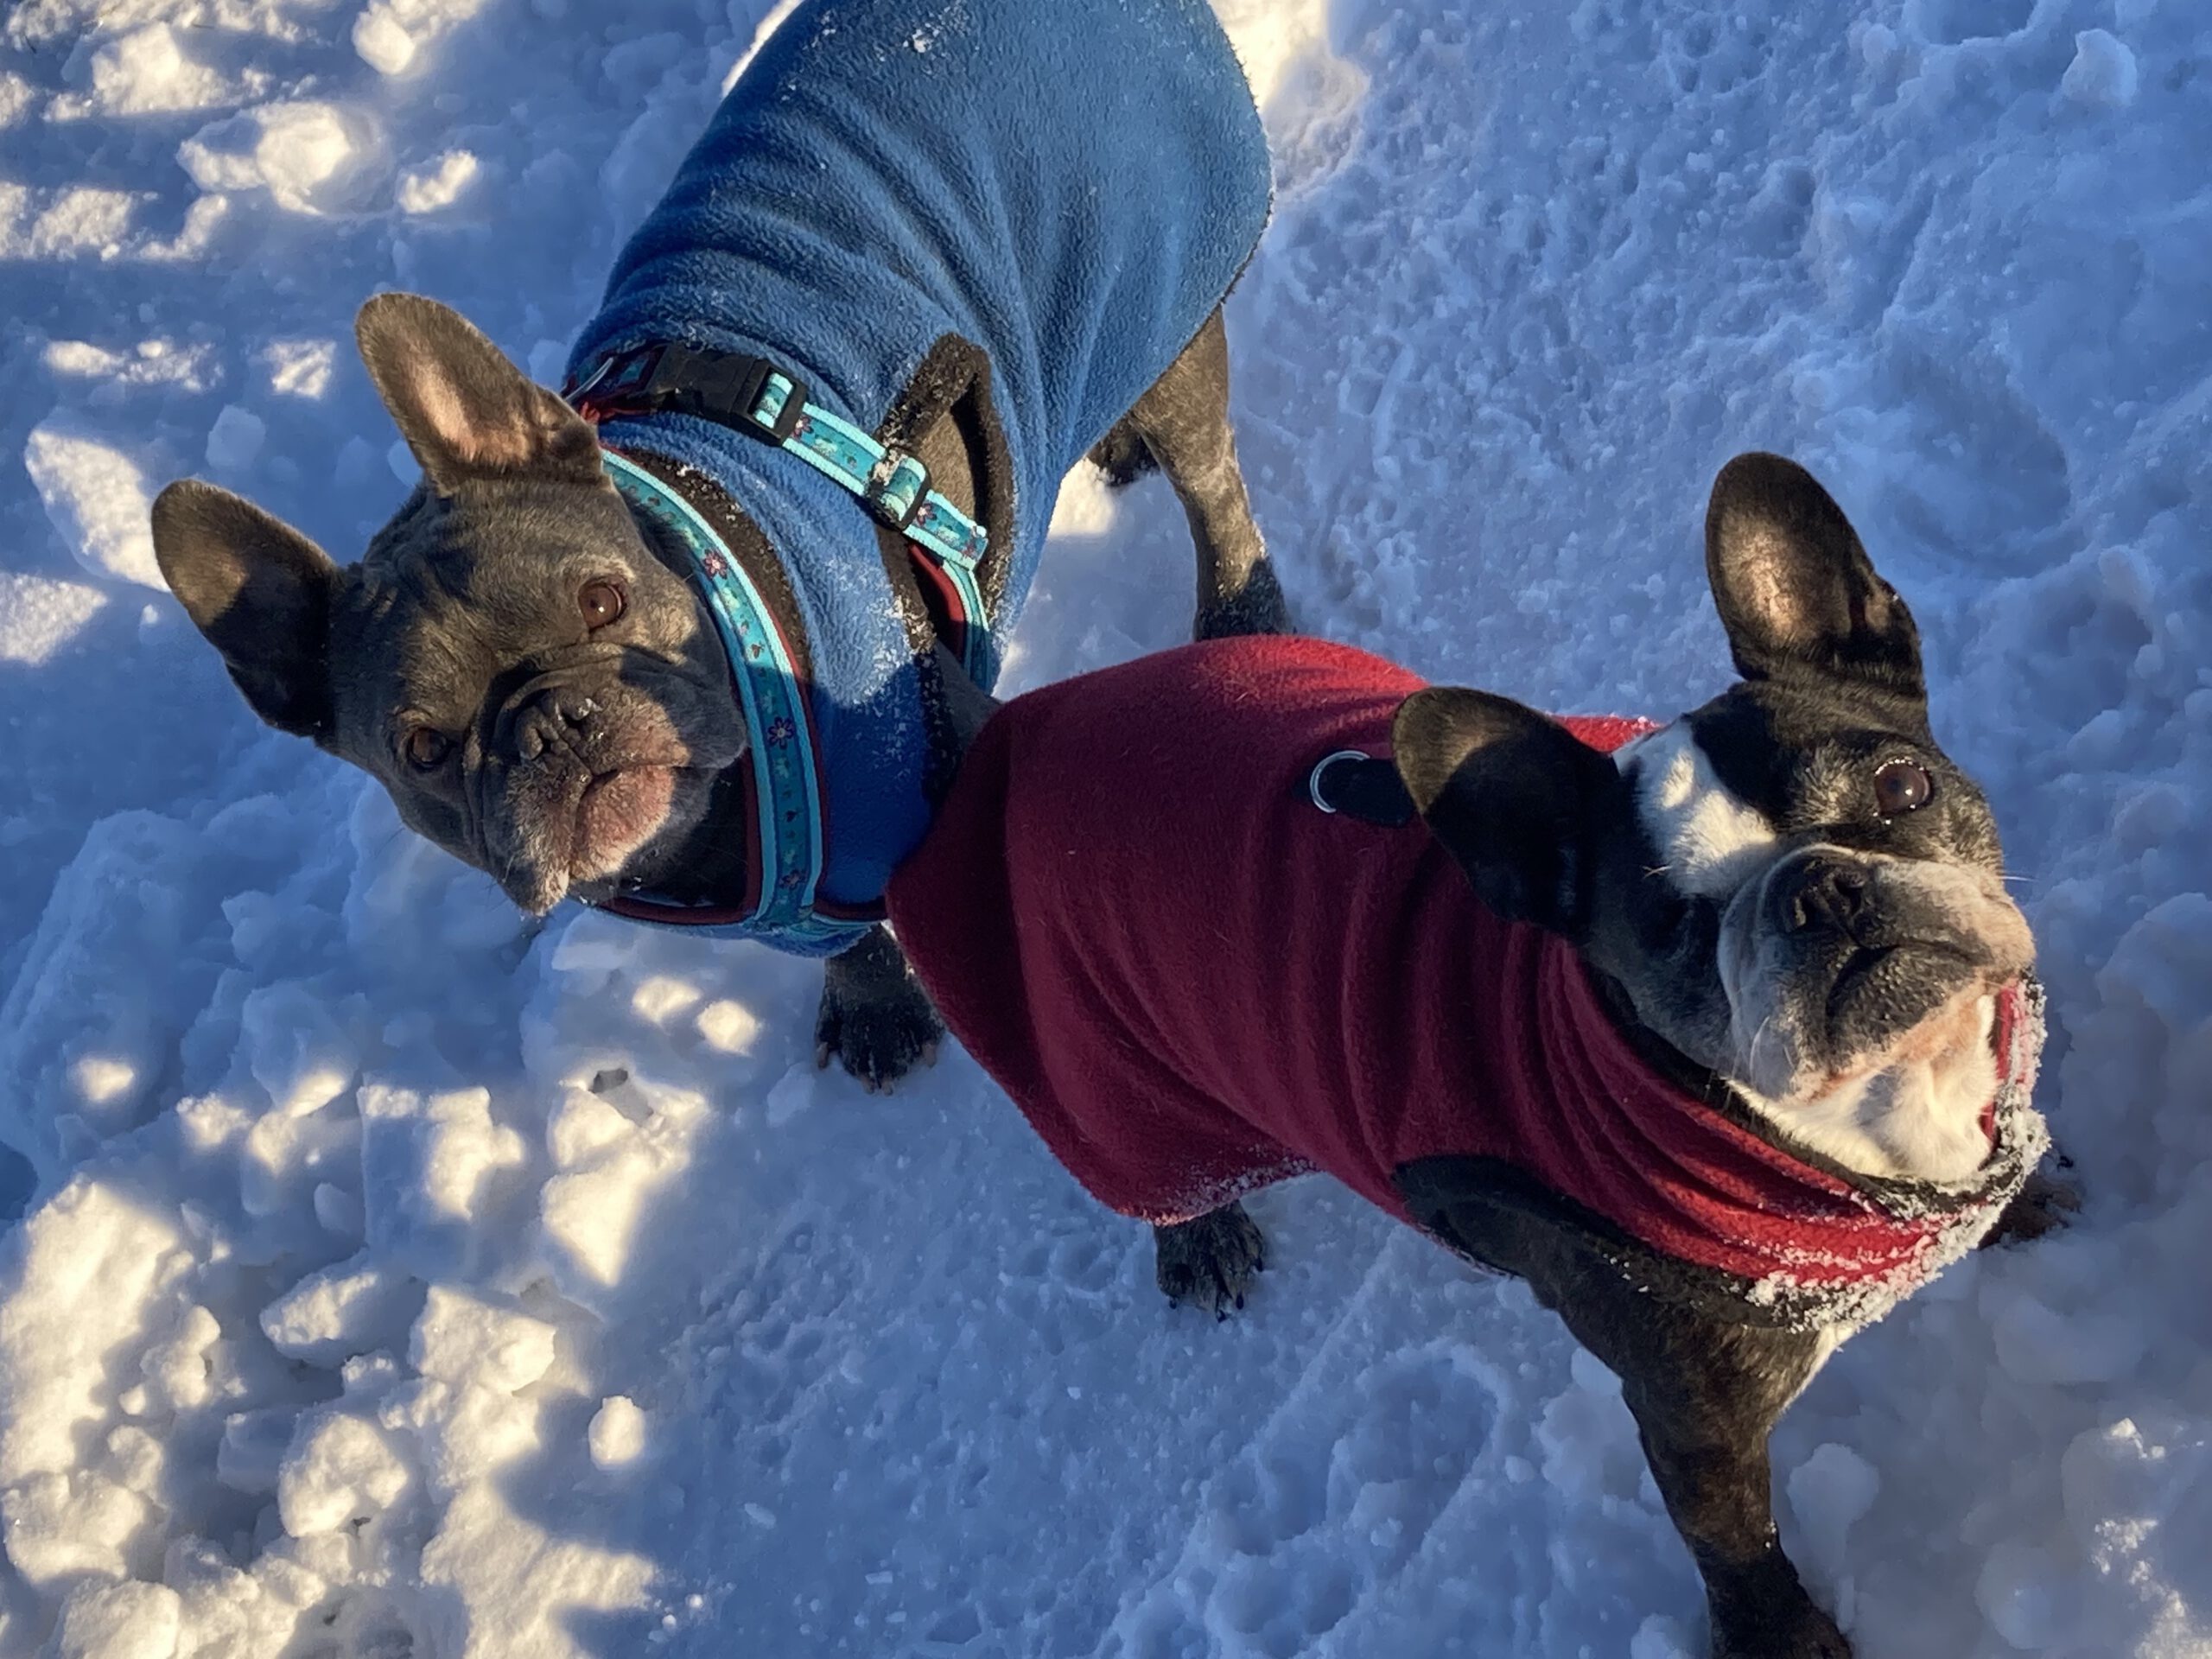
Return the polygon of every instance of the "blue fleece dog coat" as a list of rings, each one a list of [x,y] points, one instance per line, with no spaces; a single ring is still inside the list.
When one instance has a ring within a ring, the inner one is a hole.
[[[983,584],[993,632],[1011,628],[1030,587],[1060,479],[1166,369],[1221,302],[1254,250],[1271,207],[1269,161],[1251,92],[1205,0],[809,0],[767,39],[614,267],[601,311],[580,334],[570,376],[629,347],[671,341],[771,359],[806,382],[811,401],[874,433],[946,335],[981,350],[1011,473],[1011,534],[995,530]],[[605,423],[608,448],[659,454],[708,476],[755,523],[784,565],[805,632],[827,847],[818,896],[842,907],[872,906],[930,821],[921,671],[868,517],[857,501],[794,455],[706,419],[658,412]]]

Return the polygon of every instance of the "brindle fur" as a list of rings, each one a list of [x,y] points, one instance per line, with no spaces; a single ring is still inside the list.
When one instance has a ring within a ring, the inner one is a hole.
[[[380,295],[363,308],[356,333],[372,378],[426,477],[355,566],[338,567],[307,538],[238,496],[193,480],[170,486],[154,505],[156,552],[170,585],[258,714],[377,776],[410,828],[493,875],[524,907],[541,912],[569,893],[588,899],[650,885],[681,899],[727,901],[741,883],[744,826],[727,778],[743,756],[744,732],[715,631],[683,575],[683,556],[631,514],[604,474],[593,429],[551,392],[534,385],[450,309],[410,295]],[[1218,309],[1101,446],[1158,463],[1185,505],[1196,543],[1198,634],[1288,626],[1237,468],[1229,421],[1226,337]],[[942,1029],[888,934],[880,926],[827,964],[817,1044],[873,1090],[932,1053]],[[1005,473],[987,367],[972,348],[948,340],[924,370],[938,412],[899,429],[948,499],[973,513]],[[632,764],[664,769],[673,777],[665,818],[612,870],[575,871],[575,807],[593,779]],[[949,774],[982,697],[938,644],[912,591],[899,591],[902,618],[932,685],[932,772]],[[734,550],[804,656],[804,629],[779,562],[757,535]],[[617,627],[589,637],[575,619],[578,584],[611,570],[628,584],[629,608]],[[428,772],[409,764],[397,720],[418,706],[455,737],[453,760]],[[905,556],[871,540],[856,507],[855,557]]]

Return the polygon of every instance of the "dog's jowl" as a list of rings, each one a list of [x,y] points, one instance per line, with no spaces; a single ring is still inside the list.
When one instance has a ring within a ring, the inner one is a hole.
[[[1750,454],[1723,471],[1708,515],[1707,572],[1742,679],[1675,721],[1554,721],[1497,695],[1433,687],[1362,652],[1313,640],[1266,637],[1202,644],[1036,691],[1004,706],[981,731],[929,837],[889,890],[899,938],[953,1032],[1007,1088],[1060,1159],[1107,1205],[1155,1224],[1161,1287],[1222,1312],[1242,1300],[1264,1248],[1238,1197],[1285,1174],[1320,1169],[1476,1262],[1522,1276],[1622,1382],[1661,1492],[1706,1578],[1718,1654],[1810,1659],[1848,1651],[1782,1552],[1771,1516],[1767,1439],[1774,1421],[1834,1347],[2006,1221],[2034,1231],[2030,1178],[2048,1142],[2029,1098],[2043,1030],[2028,929],[2005,892],[1988,806],[1932,736],[1914,622],[1824,490],[1791,462]]]
[[[871,1084],[892,1079],[934,1040],[936,1021],[878,919],[888,873],[917,842],[1030,586],[1060,478],[1093,448],[1117,477],[1156,462],[1181,496],[1198,544],[1198,635],[1284,624],[1234,459],[1220,305],[1259,238],[1271,201],[1267,149],[1249,90],[1205,0],[808,0],[777,27],[614,267],[601,308],[578,335],[566,398],[531,383],[467,321],[427,299],[388,294],[363,307],[356,332],[372,380],[423,469],[423,483],[355,564],[342,567],[269,513],[208,484],[180,482],[155,503],[154,541],[163,573],[256,711],[378,777],[410,827],[490,874],[533,913],[572,896],[648,921],[718,930],[831,958],[818,1040]]]

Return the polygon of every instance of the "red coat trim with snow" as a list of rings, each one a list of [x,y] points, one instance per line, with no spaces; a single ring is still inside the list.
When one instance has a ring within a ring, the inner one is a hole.
[[[1185,1219],[1286,1176],[1323,1170],[1409,1222],[1399,1175],[1420,1160],[1463,1157],[1508,1167],[1624,1243],[1623,1270],[1649,1276],[1680,1264],[1759,1323],[1822,1324],[1873,1317],[1980,1239],[2042,1154],[2042,1123],[2026,1103],[2042,1032],[2033,991],[2005,995],[1999,1020],[2005,1086],[1991,1112],[1992,1159],[1967,1188],[1850,1178],[1772,1145],[1738,1112],[1688,1093],[1648,1067],[1615,1027],[1571,946],[1488,912],[1422,823],[1391,829],[1316,810],[1306,792],[1313,763],[1338,748],[1387,754],[1392,714],[1421,681],[1367,653],[1317,640],[1267,637],[1188,646],[1027,693],[996,714],[975,743],[924,847],[895,874],[887,899],[899,941],[952,1032],[1012,1096],[1063,1164],[1110,1208],[1155,1223]],[[1568,723],[1586,741],[1609,751],[1644,727],[1613,721]]]

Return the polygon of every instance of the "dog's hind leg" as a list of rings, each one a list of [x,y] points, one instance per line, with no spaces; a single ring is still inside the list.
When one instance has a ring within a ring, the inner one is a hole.
[[[1129,418],[1125,416],[1090,450],[1088,459],[1103,471],[1109,486],[1119,489],[1156,469],[1157,463]]]
[[[1252,1276],[1264,1268],[1264,1236],[1239,1204],[1233,1201],[1190,1221],[1154,1227],[1157,1283],[1173,1304],[1190,1300],[1224,1319],[1231,1307],[1242,1308]]]
[[[1092,458],[1116,484],[1129,481],[1155,461],[1183,502],[1198,556],[1195,639],[1293,632],[1293,623],[1251,512],[1230,423],[1228,353],[1222,314],[1218,308],[1164,373],[1093,451]]]

